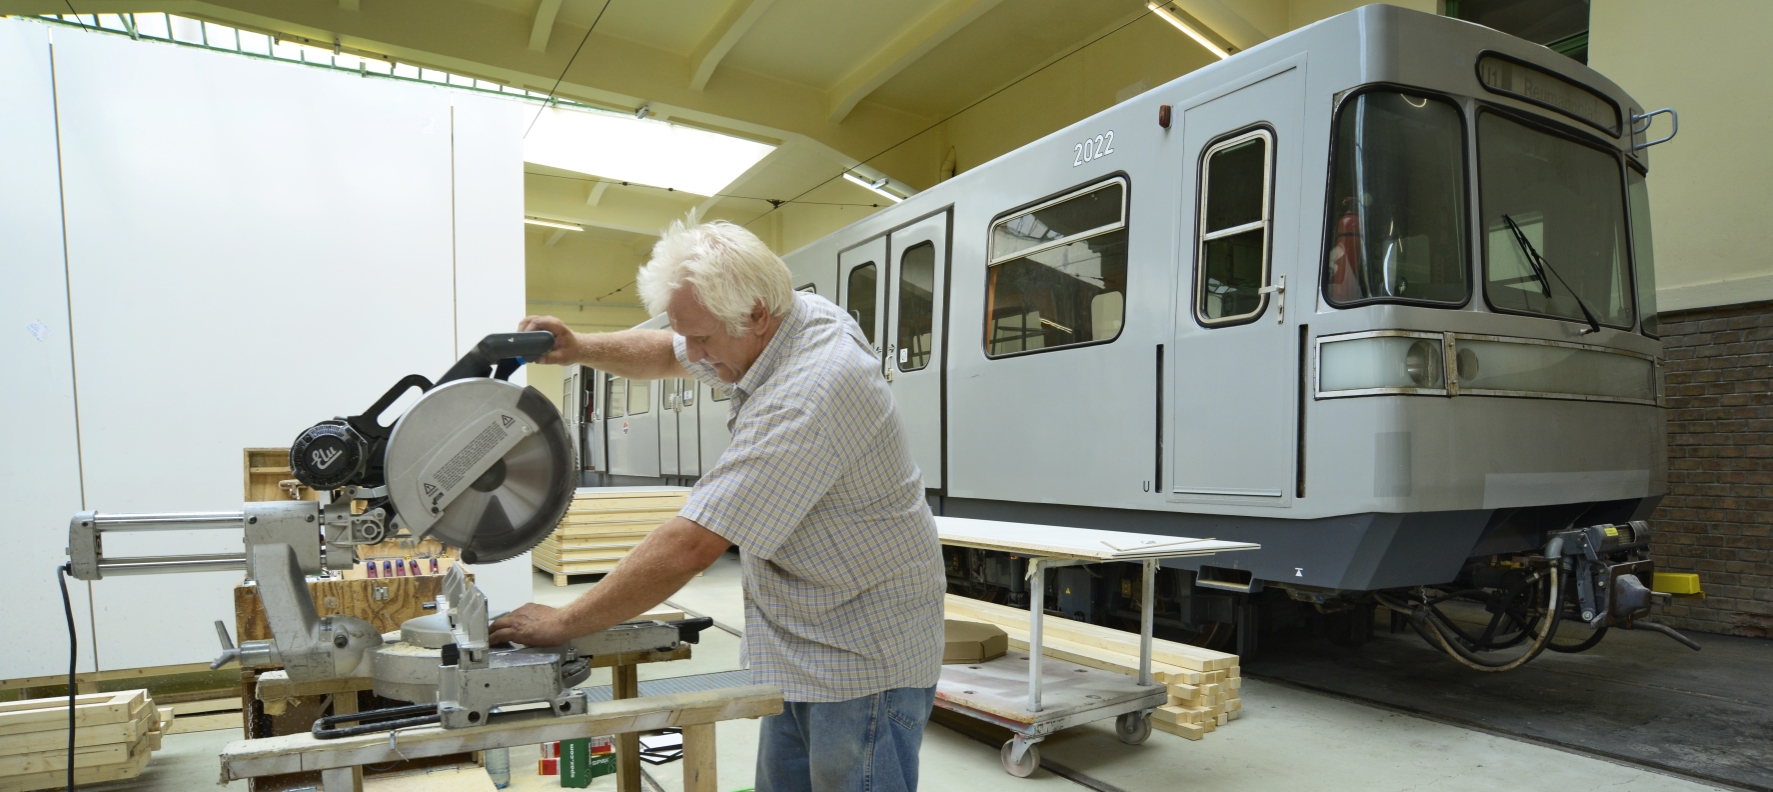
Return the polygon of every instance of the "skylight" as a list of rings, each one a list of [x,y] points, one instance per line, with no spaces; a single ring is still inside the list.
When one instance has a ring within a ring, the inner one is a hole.
[[[525,139],[524,161],[612,180],[672,189],[703,196],[716,195],[775,148],[770,145],[681,125],[606,112],[551,107],[545,108]]]

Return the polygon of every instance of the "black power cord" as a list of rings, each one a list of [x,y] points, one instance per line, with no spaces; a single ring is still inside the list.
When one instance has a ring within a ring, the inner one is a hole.
[[[67,761],[67,784],[66,789],[72,792],[75,788],[76,697],[77,635],[66,579],[71,570],[69,562],[57,567],[57,573],[67,621],[70,646],[70,662],[68,676],[68,738]]]

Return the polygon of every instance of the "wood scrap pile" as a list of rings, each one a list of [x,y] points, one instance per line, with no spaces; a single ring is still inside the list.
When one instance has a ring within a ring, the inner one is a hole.
[[[75,696],[75,784],[84,785],[132,778],[141,773],[153,751],[160,749],[165,726],[173,717],[171,708],[156,708],[146,690],[79,695]],[[65,785],[68,754],[68,699],[62,697],[0,703],[0,792],[11,792],[60,788]]]
[[[580,488],[556,531],[532,551],[532,563],[538,568],[553,575],[555,586],[566,586],[568,575],[602,573],[610,571],[653,530],[677,515],[689,493],[688,488],[666,487],[639,488]]]
[[[1154,638],[1151,667],[1154,679],[1169,686],[1169,702],[1152,714],[1151,723],[1156,728],[1194,741],[1239,717],[1242,707],[1239,692],[1242,683],[1236,655]],[[1140,635],[1052,616],[1043,619],[1043,656],[1131,676],[1139,673]],[[1005,630],[1012,650],[1028,649],[1029,612],[950,594],[946,598],[946,618],[991,623]]]

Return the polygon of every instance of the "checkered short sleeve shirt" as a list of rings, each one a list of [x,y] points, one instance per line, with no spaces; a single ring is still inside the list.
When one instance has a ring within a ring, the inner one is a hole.
[[[938,679],[943,648],[944,575],[936,529],[891,391],[880,372],[880,361],[853,320],[824,298],[797,292],[792,309],[757,360],[732,390],[728,423],[733,440],[714,466],[698,480],[680,514],[737,545],[741,550],[748,658],[754,683],[780,686],[788,701],[827,702],[847,700],[893,688],[934,686]],[[688,372],[712,386],[725,387],[709,364],[688,362],[682,337],[674,338],[676,355]]]

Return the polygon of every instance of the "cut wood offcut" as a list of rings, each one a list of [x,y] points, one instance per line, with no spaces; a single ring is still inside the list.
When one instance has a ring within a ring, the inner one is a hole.
[[[174,716],[171,707],[156,708],[145,689],[75,696],[75,783],[81,785],[128,779],[137,776],[146,765],[152,752],[160,749],[162,737]],[[65,784],[68,758],[68,699],[59,697],[0,703],[0,792],[15,792],[59,788]]]

